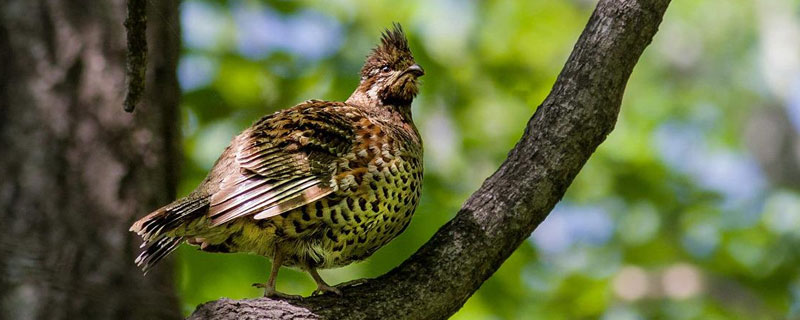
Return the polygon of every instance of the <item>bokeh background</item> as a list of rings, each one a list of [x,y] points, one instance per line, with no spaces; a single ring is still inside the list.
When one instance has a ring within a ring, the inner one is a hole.
[[[800,58],[800,0],[673,1],[659,31],[630,78],[616,128],[588,162],[556,209],[466,304],[453,319],[755,319],[800,318]],[[178,75],[184,95],[182,103],[185,162],[179,194],[184,195],[196,186],[233,136],[263,115],[312,98],[344,101],[357,84],[360,65],[381,32],[395,20],[405,27],[417,62],[427,70],[412,112],[425,141],[425,178],[421,203],[408,230],[365,262],[321,273],[331,283],[381,275],[403,261],[459,210],[460,204],[500,165],[538,104],[545,98],[596,3],[590,0],[482,1],[454,0],[421,1],[232,1],[186,0],[181,3],[181,25],[173,28],[184,40]],[[185,313],[200,303],[222,297],[247,298],[263,294],[249,284],[266,281],[269,263],[265,258],[244,254],[209,254],[187,246],[179,248],[177,278]],[[305,274],[284,268],[278,280],[278,290],[307,295],[314,289],[313,281]]]

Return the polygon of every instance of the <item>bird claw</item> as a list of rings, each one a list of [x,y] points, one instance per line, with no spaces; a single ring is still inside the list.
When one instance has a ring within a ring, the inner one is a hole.
[[[264,289],[267,288],[266,284],[264,283],[253,283],[252,286],[256,288],[260,288]]]
[[[268,287],[265,283],[253,283],[252,286],[257,288],[261,288],[265,289],[264,297],[271,298],[289,299],[294,300],[303,300],[303,296],[288,294],[277,291],[273,288]]]
[[[318,285],[317,289],[313,291],[312,296],[313,296],[321,295],[327,292],[330,292],[340,296],[342,295],[342,291],[340,289],[326,285]]]

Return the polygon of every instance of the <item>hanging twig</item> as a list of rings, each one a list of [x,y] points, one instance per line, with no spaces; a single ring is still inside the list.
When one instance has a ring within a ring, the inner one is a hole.
[[[144,91],[145,85],[145,78],[147,59],[147,50],[146,27],[147,23],[146,8],[146,0],[127,0],[127,17],[124,23],[127,33],[127,42],[128,50],[127,55],[126,78],[127,92],[124,103],[124,110],[127,112],[133,112]]]

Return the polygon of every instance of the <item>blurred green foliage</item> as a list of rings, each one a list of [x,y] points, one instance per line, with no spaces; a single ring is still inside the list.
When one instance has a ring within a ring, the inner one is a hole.
[[[797,0],[733,1],[674,1],[652,45],[646,51],[629,82],[616,129],[591,158],[555,211],[453,318],[458,319],[644,319],[800,318],[800,193],[775,184],[766,178],[745,141],[749,118],[767,108],[791,104],[785,89],[770,82],[770,51],[770,22],[773,16],[798,24],[800,4]],[[182,104],[185,159],[180,194],[187,194],[200,181],[232,137],[261,116],[310,99],[344,100],[357,85],[359,67],[382,30],[396,20],[404,25],[417,61],[426,71],[421,91],[412,108],[425,142],[425,178],[422,201],[408,230],[365,262],[321,273],[331,283],[381,275],[403,261],[459,210],[460,204],[498,167],[521,134],[537,105],[545,98],[594,7],[594,0],[436,1],[233,1],[185,0],[181,6],[183,52],[178,74],[185,92]],[[249,298],[263,293],[249,284],[266,281],[269,263],[265,258],[244,254],[209,254],[185,245],[179,249],[177,278],[186,313],[191,312],[197,304],[222,297]],[[314,287],[310,277],[298,271],[283,269],[278,280],[278,290],[308,295]]]

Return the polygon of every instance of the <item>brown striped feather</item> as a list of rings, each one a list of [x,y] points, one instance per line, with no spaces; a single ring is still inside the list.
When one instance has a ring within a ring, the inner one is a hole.
[[[236,153],[236,162],[243,170],[239,177],[223,181],[219,191],[212,195],[208,214],[214,227],[240,217],[253,216],[257,219],[265,219],[313,202],[333,192],[333,178],[336,174],[336,166],[330,165],[351,153],[355,137],[353,123],[342,116],[344,109],[360,115],[358,109],[339,103],[310,101],[288,110],[262,118],[253,128],[244,132]]]
[[[320,184],[320,181],[313,177],[305,177],[307,178],[284,181],[279,184],[271,185],[265,185],[259,188],[255,188],[250,192],[233,196],[234,201],[230,201],[221,203],[215,207],[212,203],[212,225],[216,226],[242,216],[252,215],[268,208],[279,205],[283,200],[300,195],[307,189]]]
[[[334,191],[330,187],[315,185],[306,189],[301,193],[293,196],[277,203],[271,207],[263,209],[261,212],[253,217],[258,220],[269,218],[294,209],[307,204],[312,203],[324,197]]]

